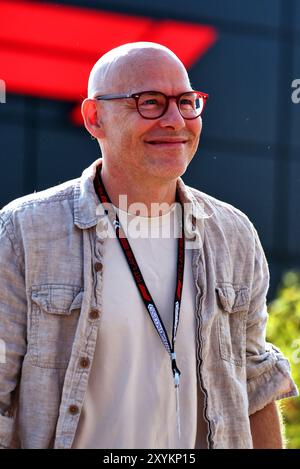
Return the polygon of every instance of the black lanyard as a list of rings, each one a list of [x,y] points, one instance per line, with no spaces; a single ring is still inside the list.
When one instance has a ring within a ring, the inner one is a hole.
[[[114,218],[112,221],[118,239],[125,256],[142,299],[154,325],[171,359],[171,365],[176,389],[179,385],[180,375],[180,371],[177,366],[176,361],[175,345],[180,313],[180,308],[182,295],[184,268],[185,244],[183,214],[182,212],[181,236],[178,239],[177,272],[177,277],[174,304],[172,336],[172,343],[170,343],[164,324],[160,316],[157,308],[147,287],[132,250],[120,223],[117,213],[114,213]],[[100,169],[97,168],[96,176],[94,182],[95,189],[100,201],[104,207],[107,203],[111,207],[112,205],[103,183],[101,176]]]

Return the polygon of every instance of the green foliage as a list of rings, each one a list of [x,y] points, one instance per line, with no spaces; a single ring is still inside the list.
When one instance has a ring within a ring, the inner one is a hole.
[[[267,340],[273,343],[280,348],[284,355],[289,359],[291,366],[292,374],[298,388],[300,389],[300,273],[296,272],[289,272],[284,275],[282,283],[277,296],[269,305],[269,319],[267,329]],[[285,424],[286,437],[287,441],[287,448],[300,448],[300,397],[282,400],[281,407]]]

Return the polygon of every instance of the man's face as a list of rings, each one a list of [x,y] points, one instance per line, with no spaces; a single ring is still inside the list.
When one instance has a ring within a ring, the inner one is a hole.
[[[175,99],[170,99],[168,111],[161,117],[153,120],[144,119],[137,111],[134,98],[109,101],[98,101],[101,122],[104,132],[104,137],[100,141],[102,153],[107,165],[122,168],[122,171],[129,171],[136,178],[147,181],[152,179],[166,181],[175,179],[182,175],[196,152],[202,127],[202,122],[200,117],[193,120],[184,120],[180,114]],[[160,91],[167,95],[175,96],[191,89],[186,71],[181,64],[169,55],[155,51],[152,57],[148,55],[144,58],[140,56],[134,61],[125,63],[118,67],[111,85],[106,89],[106,93],[136,93],[144,91]]]

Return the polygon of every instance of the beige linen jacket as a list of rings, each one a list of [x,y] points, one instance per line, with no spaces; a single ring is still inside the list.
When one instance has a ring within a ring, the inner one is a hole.
[[[102,161],[97,159],[79,178],[41,192],[32,194],[12,202],[0,211],[0,339],[3,353],[0,362],[0,446],[28,448],[71,448],[83,403],[96,343],[98,329],[101,325],[102,301],[102,251],[103,239],[97,225],[105,215],[94,190],[93,182],[96,165]],[[297,390],[290,375],[289,363],[277,348],[265,342],[265,329],[267,317],[266,298],[269,282],[267,263],[255,229],[246,216],[235,208],[187,186],[179,178],[178,191],[184,209],[187,249],[193,249],[192,267],[196,290],[196,349],[198,384],[204,396],[204,417],[207,424],[207,443],[209,448],[252,448],[249,416],[274,400],[297,395]]]

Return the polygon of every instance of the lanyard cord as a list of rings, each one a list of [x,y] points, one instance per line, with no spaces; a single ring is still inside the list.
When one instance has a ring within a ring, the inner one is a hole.
[[[127,238],[120,223],[117,213],[114,213],[114,218],[111,220],[115,229],[116,235],[123,251],[142,299],[153,323],[160,337],[162,342],[170,356],[175,388],[178,388],[181,373],[177,366],[176,361],[175,345],[180,313],[180,309],[183,285],[185,240],[184,235],[183,215],[182,213],[181,235],[178,239],[177,270],[176,288],[175,292],[173,316],[172,343],[171,345],[163,322],[160,316],[157,308],[147,287],[139,267]],[[96,177],[94,181],[94,186],[100,201],[104,206],[108,204],[112,205],[109,197],[104,186],[99,168],[97,168]]]

